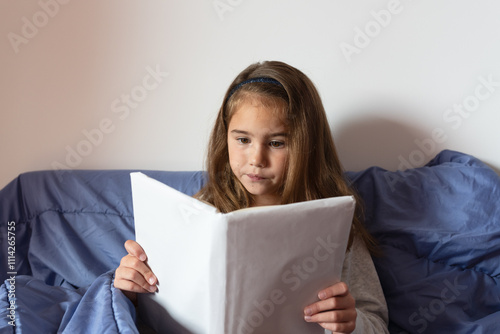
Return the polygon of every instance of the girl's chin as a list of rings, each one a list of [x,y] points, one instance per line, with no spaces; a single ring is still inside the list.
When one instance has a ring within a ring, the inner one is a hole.
[[[281,197],[275,194],[274,192],[270,193],[266,192],[262,192],[248,191],[251,195],[255,203],[259,205],[273,205],[280,204],[281,202]]]

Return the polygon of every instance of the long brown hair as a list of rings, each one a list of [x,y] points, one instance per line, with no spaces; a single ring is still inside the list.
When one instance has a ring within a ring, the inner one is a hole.
[[[229,212],[250,206],[252,200],[250,195],[232,172],[229,162],[227,136],[229,122],[241,103],[250,98],[258,98],[264,104],[274,104],[275,108],[282,110],[287,127],[288,166],[281,195],[281,203],[285,204],[337,196],[352,195],[356,200],[356,207],[348,245],[350,249],[355,231],[361,236],[370,251],[376,252],[375,241],[362,225],[363,213],[361,200],[354,190],[349,187],[345,179],[343,169],[339,160],[321,99],[312,81],[301,71],[285,63],[276,61],[267,61],[250,65],[237,76],[227,90],[212,131],[208,148],[207,165],[208,181],[196,196],[213,205],[222,212]],[[241,83],[252,78],[267,78],[276,80],[280,85],[267,82],[253,82],[234,89]]]

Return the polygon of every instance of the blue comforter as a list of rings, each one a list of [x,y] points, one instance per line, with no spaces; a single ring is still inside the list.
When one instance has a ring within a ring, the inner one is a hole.
[[[379,242],[384,255],[374,259],[387,300],[390,314],[390,328],[392,333],[495,333],[500,319],[500,179],[496,173],[474,157],[453,151],[443,151],[424,167],[405,171],[391,172],[375,167],[345,174],[362,196],[366,209],[366,226]],[[137,333],[135,309],[128,299],[113,287],[113,272],[125,252],[123,246],[125,240],[135,238],[128,169],[108,171],[42,171],[22,174],[0,191],[0,273],[3,284],[0,288],[0,333]],[[203,185],[203,172],[172,172],[142,171],[146,174],[191,195]]]
[[[113,271],[119,264],[121,258],[126,254],[123,245],[126,240],[134,238],[134,228],[129,171],[45,171],[22,174],[0,191],[0,213],[1,281],[6,281],[0,288],[0,333],[138,333],[135,323],[135,310],[131,302],[118,290],[113,287]],[[203,172],[164,172],[144,171],[144,173],[191,195],[201,187],[203,180]],[[15,246],[13,250],[14,259],[8,257],[8,240],[13,237]],[[10,226],[16,227],[14,231],[7,231]]]

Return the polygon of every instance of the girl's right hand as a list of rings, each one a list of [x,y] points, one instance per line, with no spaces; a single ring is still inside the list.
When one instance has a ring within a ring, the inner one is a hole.
[[[149,293],[157,291],[157,278],[146,263],[147,258],[146,254],[140,245],[136,242],[132,240],[127,240],[125,243],[125,249],[127,250],[128,254],[121,259],[120,265],[115,272],[114,287],[121,289],[130,300],[135,303],[137,299],[136,293]]]

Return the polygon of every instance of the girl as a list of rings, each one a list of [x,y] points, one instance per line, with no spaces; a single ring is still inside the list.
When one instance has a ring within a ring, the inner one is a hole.
[[[209,144],[207,164],[208,181],[195,197],[211,204],[224,213],[252,206],[275,205],[346,195],[357,196],[347,184],[336,152],[324,109],[318,93],[310,79],[300,71],[282,62],[268,61],[251,65],[238,75],[228,89],[216,120]],[[316,323],[336,333],[387,333],[388,314],[386,304],[370,254],[375,250],[375,243],[362,224],[362,209],[358,198],[342,274],[342,281],[318,292],[318,301],[304,308],[304,321]],[[156,292],[157,279],[145,262],[147,257],[140,245],[130,240],[124,244],[128,254],[122,260],[116,271],[114,285],[124,291],[131,300],[135,301],[136,293]]]

